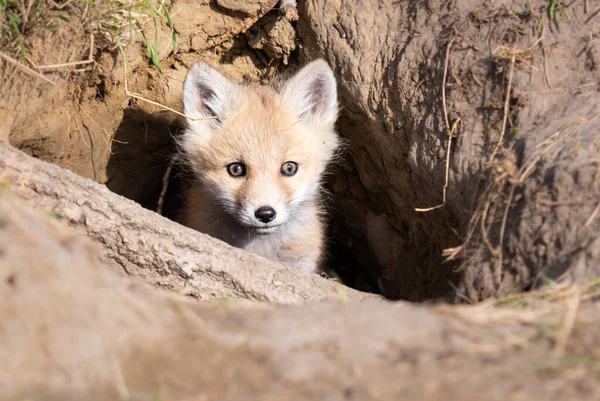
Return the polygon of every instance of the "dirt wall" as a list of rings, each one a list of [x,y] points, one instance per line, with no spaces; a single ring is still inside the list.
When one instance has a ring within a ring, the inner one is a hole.
[[[169,5],[178,45],[174,51],[168,23],[159,20],[157,55],[163,72],[150,63],[143,38],[138,35],[126,45],[128,90],[180,110],[181,87],[188,68],[200,58],[216,65],[237,82],[266,83],[276,74],[313,58],[324,57],[335,70],[343,108],[338,128],[348,144],[345,159],[327,183],[334,196],[330,206],[333,263],[344,280],[356,287],[401,299],[420,300],[440,297],[471,302],[536,286],[548,277],[556,281],[597,274],[593,245],[597,230],[596,135],[598,124],[597,14],[585,4],[522,4],[509,0],[484,3],[472,0],[423,2],[312,0],[299,2],[300,19],[293,23],[280,16],[275,1],[240,2],[216,1],[189,2],[178,0]],[[97,40],[92,47],[93,63],[81,69],[43,73],[58,84],[53,86],[14,70],[0,110],[10,117],[2,121],[2,135],[21,150],[107,185],[109,189],[154,210],[180,123],[176,115],[125,93],[125,64],[118,48]],[[42,52],[60,37],[69,38],[72,49],[65,61],[87,58],[87,33],[65,24],[64,29],[32,37],[37,64],[56,62],[61,52]],[[169,216],[174,217],[185,174],[177,169],[167,200]]]
[[[599,274],[588,245],[582,245],[581,235],[596,238],[598,227],[594,219],[598,196],[596,155],[598,122],[598,70],[594,61],[599,22],[581,2],[551,10],[547,4],[538,4],[532,9],[513,1],[480,2],[470,1],[399,2],[307,0],[301,10],[299,29],[305,58],[323,56],[336,68],[344,110],[339,129],[349,141],[349,162],[333,188],[362,245],[375,256],[382,269],[383,286],[391,296],[413,299],[444,295],[451,279],[458,288],[458,298],[473,301],[528,288],[540,282],[543,276],[560,279],[577,264],[589,274]],[[419,210],[441,205],[445,206],[424,212]],[[443,253],[452,260],[443,264]]]
[[[354,302],[331,302],[289,307],[245,302],[219,302],[203,305],[118,275],[101,262],[91,242],[52,217],[31,209],[5,189],[0,190],[0,318],[0,397],[4,400],[140,400],[294,400],[317,399],[344,400],[386,400],[399,398],[429,401],[451,399],[480,400],[482,392],[490,393],[488,399],[598,400],[598,382],[598,306],[582,303],[569,342],[558,348],[553,344],[563,331],[552,330],[565,314],[562,307],[551,313],[475,307],[427,307],[404,303]],[[557,348],[562,354],[553,358]]]

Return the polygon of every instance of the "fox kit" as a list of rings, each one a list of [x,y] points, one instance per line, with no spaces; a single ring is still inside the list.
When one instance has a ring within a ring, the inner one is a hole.
[[[183,224],[238,247],[271,259],[288,263],[306,272],[314,272],[320,267],[324,242],[324,227],[320,194],[322,177],[327,165],[338,148],[339,140],[334,128],[338,113],[336,82],[332,71],[324,61],[318,60],[307,65],[288,80],[272,86],[252,87],[235,84],[206,64],[199,62],[192,67],[185,80],[183,100],[185,114],[195,118],[217,116],[209,120],[187,120],[187,127],[180,140],[180,146],[193,170],[195,179],[186,198],[183,213]]]

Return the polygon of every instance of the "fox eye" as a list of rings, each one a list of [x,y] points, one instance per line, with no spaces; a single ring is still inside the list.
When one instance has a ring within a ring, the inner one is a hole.
[[[294,162],[290,161],[288,161],[283,164],[281,168],[281,173],[285,176],[292,176],[296,174],[298,170],[298,164]]]
[[[227,170],[230,176],[236,178],[242,177],[246,175],[246,167],[244,164],[240,163],[232,163],[227,166]]]

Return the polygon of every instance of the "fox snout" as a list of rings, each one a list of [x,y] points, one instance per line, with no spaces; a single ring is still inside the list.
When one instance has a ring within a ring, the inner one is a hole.
[[[293,204],[294,192],[294,188],[288,183],[278,179],[270,181],[265,179],[254,179],[250,178],[243,182],[240,182],[238,187],[236,187],[232,195],[237,207],[233,212],[233,217],[242,225],[261,233],[273,231],[278,227],[288,222],[293,216],[290,212],[290,204]],[[231,184],[238,184],[240,180],[236,180]]]
[[[185,114],[194,118],[187,121],[187,127],[179,142],[180,147],[196,174],[186,201],[184,222],[192,227],[237,246],[271,258],[291,263],[306,271],[313,271],[320,259],[323,233],[322,208],[320,196],[321,180],[328,164],[338,149],[339,141],[335,128],[338,111],[336,84],[333,72],[323,60],[315,60],[287,79],[278,80],[270,86],[253,87],[236,84],[206,64],[200,62],[194,65],[186,77],[183,102]]]
[[[268,223],[272,221],[276,218],[277,214],[275,210],[272,207],[268,206],[264,206],[259,208],[258,208],[255,213],[255,217],[260,221],[264,223]]]

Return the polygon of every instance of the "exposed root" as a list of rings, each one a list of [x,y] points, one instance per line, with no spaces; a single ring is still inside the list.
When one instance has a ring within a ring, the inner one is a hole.
[[[503,113],[503,119],[501,128],[500,133],[500,137],[498,142],[489,160],[493,161],[499,149],[503,144],[506,127],[509,113],[510,99],[512,84],[516,55],[514,49],[511,56],[509,74]]]
[[[503,251],[504,237],[508,212],[510,208],[514,194],[515,186],[512,184],[504,212],[500,229],[499,236],[499,242],[497,251],[498,257],[496,265],[495,274],[495,283],[498,289],[501,282],[502,269],[503,257]]]
[[[446,101],[446,92],[445,90],[448,71],[449,59],[451,48],[455,38],[454,36],[447,45],[444,69],[441,92],[442,92],[442,106],[446,128],[448,133],[446,148],[445,179],[442,194],[442,203],[433,207],[423,208],[415,208],[415,212],[429,212],[443,207],[446,203],[446,196],[449,178],[449,172],[451,153],[451,144],[454,133],[460,121],[460,117],[456,119],[451,128],[450,126]]]

